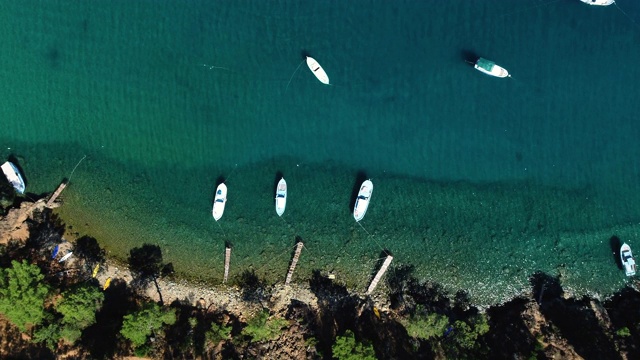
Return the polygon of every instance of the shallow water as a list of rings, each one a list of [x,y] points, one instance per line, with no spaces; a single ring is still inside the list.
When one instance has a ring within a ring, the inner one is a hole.
[[[594,8],[572,0],[550,2],[513,0],[496,3],[481,1],[374,1],[309,3],[289,1],[179,1],[14,3],[0,5],[0,36],[5,50],[0,54],[0,120],[0,156],[17,156],[32,195],[52,191],[84,155],[58,210],[74,234],[95,236],[112,255],[125,258],[130,248],[147,242],[161,245],[166,259],[186,276],[215,283],[221,282],[225,241],[233,245],[231,278],[250,268],[271,281],[283,281],[297,235],[306,246],[293,279],[304,280],[315,270],[333,273],[352,289],[365,290],[384,249],[394,255],[392,266],[412,264],[419,279],[438,281],[453,291],[464,287],[478,303],[497,303],[528,287],[528,277],[538,269],[560,276],[564,285],[576,292],[607,294],[624,285],[626,279],[611,254],[610,239],[614,234],[634,247],[638,234],[640,129],[635,93],[640,75],[636,62],[640,46],[640,4],[619,0],[618,7]],[[360,228],[350,215],[354,189],[367,177],[375,183],[371,206]],[[494,79],[477,72],[464,62],[475,54],[494,60],[514,74],[512,79]],[[217,225],[210,213],[215,185],[225,178],[229,191],[227,209]],[[279,220],[273,205],[275,184],[281,173],[289,182],[287,213]],[[305,53],[321,62],[333,85],[321,85],[301,62]]]

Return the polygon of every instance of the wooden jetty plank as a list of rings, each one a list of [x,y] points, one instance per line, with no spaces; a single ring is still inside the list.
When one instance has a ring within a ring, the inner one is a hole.
[[[290,283],[292,276],[293,273],[297,263],[303,247],[303,243],[299,241],[296,245],[296,248],[293,259],[289,268],[289,270],[285,281],[285,285],[287,285]]]
[[[391,255],[388,255],[380,269],[372,281],[367,290],[366,294],[370,294],[375,288],[382,277],[386,271],[391,262],[393,258]]]
[[[51,207],[55,201],[62,192],[66,187],[67,186],[67,182],[66,181],[62,181],[56,190],[49,199],[46,204],[46,207]]]
[[[231,248],[230,247],[226,247],[225,252],[225,259],[224,272],[224,276],[223,283],[226,283],[228,279],[229,268],[231,252]]]

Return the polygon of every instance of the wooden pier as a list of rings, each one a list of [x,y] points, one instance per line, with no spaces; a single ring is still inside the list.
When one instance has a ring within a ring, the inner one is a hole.
[[[229,267],[230,264],[231,248],[227,246],[225,250],[225,257],[224,274],[223,283],[226,283],[228,279]]]
[[[53,205],[55,201],[66,187],[67,186],[67,182],[66,181],[62,181],[56,190],[47,201],[46,206],[47,207],[51,208]]]
[[[303,247],[303,243],[301,241],[296,244],[296,249],[285,281],[285,285],[288,285],[290,282],[297,263]]]
[[[375,288],[389,266],[393,258],[391,255],[388,255],[380,269],[375,276],[368,288],[366,293],[367,295],[371,293]]]

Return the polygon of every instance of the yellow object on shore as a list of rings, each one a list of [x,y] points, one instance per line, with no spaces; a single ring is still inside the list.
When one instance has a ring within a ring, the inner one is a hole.
[[[96,264],[96,265],[93,270],[92,275],[93,278],[95,278],[98,272],[99,268],[99,264]]]
[[[104,287],[103,285],[103,290],[106,290],[109,286],[111,282],[111,278],[109,277],[105,282]]]
[[[380,319],[380,315],[379,310],[375,307],[373,307],[373,311],[375,315],[378,319]]]

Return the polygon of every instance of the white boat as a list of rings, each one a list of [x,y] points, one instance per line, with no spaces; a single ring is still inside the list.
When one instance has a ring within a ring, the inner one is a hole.
[[[217,221],[222,217],[225,207],[227,199],[227,189],[226,184],[222,183],[218,185],[215,196],[214,201],[212,212],[213,217]]]
[[[279,216],[282,216],[285,210],[287,197],[287,186],[286,182],[283,177],[278,183],[276,191],[275,206],[276,211]]]
[[[369,180],[365,180],[362,184],[358,193],[355,204],[353,214],[356,221],[358,222],[363,219],[366,213],[369,204],[373,189],[373,183]]]
[[[501,78],[509,77],[511,76],[506,69],[496,64],[492,61],[479,57],[474,65],[474,68],[488,75]]]
[[[73,253],[71,252],[68,253],[61,258],[58,262],[61,263],[67,260],[71,257]]]
[[[606,6],[611,5],[616,1],[612,0],[579,0],[582,2],[590,5],[601,6]]]
[[[307,64],[310,69],[313,73],[318,79],[318,80],[324,84],[329,84],[329,78],[325,71],[324,70],[320,65],[314,58],[307,56],[306,59]]]
[[[636,264],[634,259],[629,245],[625,243],[621,246],[620,253],[621,261],[625,271],[626,276],[631,276],[635,275],[636,271]]]
[[[25,190],[25,183],[17,167],[11,162],[7,161],[1,167],[3,172],[8,180],[18,193],[23,194]]]

